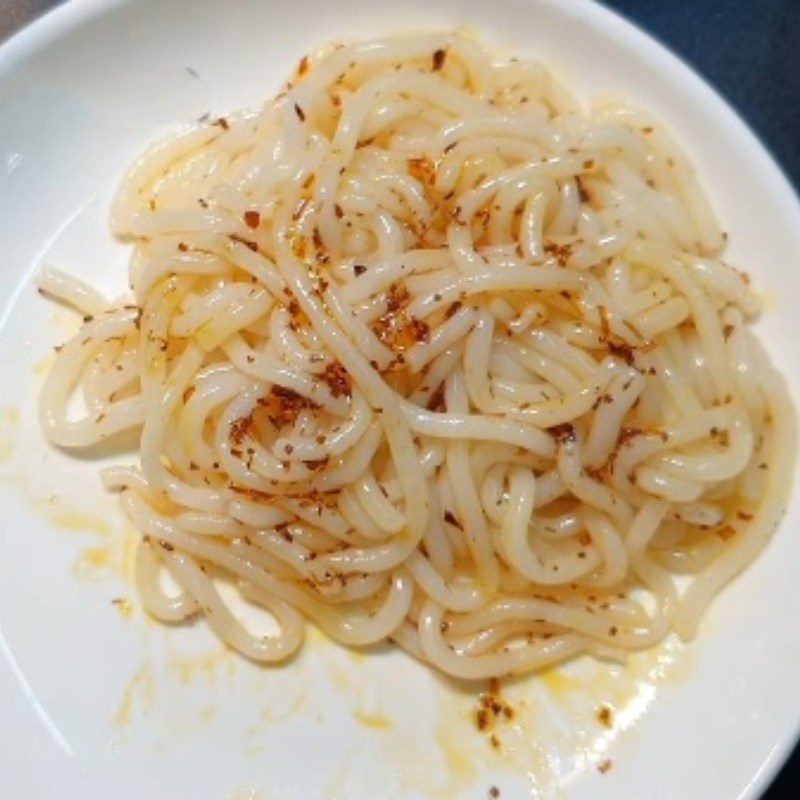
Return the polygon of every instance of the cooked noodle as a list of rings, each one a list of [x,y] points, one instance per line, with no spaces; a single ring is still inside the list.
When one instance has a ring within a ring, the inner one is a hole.
[[[331,47],[300,63],[290,84],[259,113],[207,121],[150,149],[129,171],[112,206],[112,231],[133,244],[130,299],[111,304],[86,285],[52,269],[41,273],[40,288],[87,315],[79,333],[60,349],[41,396],[41,423],[50,442],[66,448],[86,448],[128,431],[139,437],[139,466],[113,466],[102,474],[141,536],[135,576],[143,604],[154,617],[174,622],[203,614],[218,637],[251,659],[280,662],[300,647],[307,619],[340,642],[356,646],[389,640],[449,675],[473,679],[532,670],[581,652],[617,659],[675,632],[691,638],[712,597],[751,562],[771,537],[786,504],[795,454],[795,419],[784,385],[747,326],[760,307],[746,276],[719,259],[724,240],[689,166],[662,127],[637,111],[607,104],[585,109],[537,63],[495,63],[482,47],[462,35],[439,34]],[[267,611],[274,628],[265,636],[242,617],[242,605],[219,587],[235,583],[243,600]],[[164,569],[180,590],[164,589]]]

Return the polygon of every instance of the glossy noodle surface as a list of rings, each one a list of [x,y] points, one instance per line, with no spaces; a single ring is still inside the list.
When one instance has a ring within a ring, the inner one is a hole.
[[[579,103],[540,63],[496,60],[480,42],[459,34],[440,33],[327,47],[300,62],[286,88],[260,111],[208,120],[149,149],[126,175],[112,209],[112,231],[132,243],[131,296],[109,302],[88,286],[51,268],[40,275],[40,288],[85,313],[83,328],[60,350],[41,397],[41,423],[51,443],[85,449],[127,432],[138,440],[138,462],[104,469],[103,478],[142,537],[135,570],[140,597],[151,615],[172,622],[202,614],[220,638],[252,660],[280,662],[300,647],[308,620],[338,641],[355,647],[388,639],[448,675],[473,679],[530,671],[581,652],[614,659],[658,642],[672,630],[691,638],[711,599],[766,545],[784,510],[795,454],[794,415],[783,384],[748,326],[760,309],[746,275],[724,261],[724,238],[686,160],[660,123],[628,107]],[[269,615],[270,632],[256,631],[221,586],[226,583]],[[163,569],[181,589],[164,589]]]

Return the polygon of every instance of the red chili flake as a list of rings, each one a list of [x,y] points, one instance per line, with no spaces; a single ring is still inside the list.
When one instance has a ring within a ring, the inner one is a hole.
[[[179,242],[178,246],[178,250],[181,252],[185,252],[188,250],[188,246],[183,242]]]
[[[321,378],[329,388],[334,398],[342,396],[350,397],[352,393],[349,376],[344,366],[338,361],[333,361],[326,366]]]
[[[430,327],[425,321],[414,318],[412,318],[404,330],[405,333],[415,342],[428,342],[430,338]]]
[[[447,320],[454,316],[461,308],[463,304],[461,301],[455,301],[446,309],[444,316],[445,320]]]
[[[254,422],[252,413],[246,416],[236,419],[230,425],[230,430],[229,437],[232,442],[238,445],[240,445],[245,437],[253,426]]]
[[[407,289],[403,286],[394,283],[389,286],[387,294],[387,310],[381,317],[372,324],[372,330],[379,339],[389,346],[404,349],[415,342],[409,327],[409,322],[403,310],[410,300],[410,295]]]
[[[624,343],[618,344],[611,342],[607,343],[608,352],[612,355],[621,358],[628,366],[633,365],[634,361],[634,353],[632,348],[628,345]]]
[[[229,488],[235,493],[244,496],[253,501],[269,501],[273,498],[270,494],[247,487],[232,485]]]
[[[574,427],[569,423],[564,423],[548,428],[547,431],[559,444],[563,444],[574,443],[576,439],[576,435]]]
[[[280,533],[282,537],[285,540],[290,543],[293,542],[293,536],[291,532],[284,526],[280,526]]]
[[[635,427],[623,427],[620,431],[617,441],[617,447],[621,446],[631,439],[644,433],[642,429]]]
[[[318,405],[313,401],[289,388],[277,385],[273,385],[268,395],[257,402],[262,406],[266,408],[270,421],[278,428],[294,422],[301,410],[310,409],[317,409]]]
[[[725,525],[716,531],[716,535],[723,541],[727,541],[731,538],[736,534],[736,530],[730,525]]]
[[[586,187],[580,176],[575,177],[576,184],[578,189],[579,197],[582,203],[590,202],[592,198],[590,193]]]
[[[434,163],[429,157],[411,158],[406,161],[410,175],[425,185],[433,183],[436,173],[436,168]]]
[[[387,311],[392,314],[403,308],[410,300],[410,295],[407,289],[403,286],[393,283],[389,288],[387,299]]]
[[[603,705],[598,710],[596,716],[601,725],[607,728],[611,728],[613,725],[613,717],[612,710],[607,706]]]
[[[258,245],[254,242],[246,239],[234,233],[229,235],[229,239],[235,242],[242,244],[252,251],[257,253],[258,249]]]
[[[444,392],[444,386],[442,383],[433,393],[429,399],[427,406],[428,411],[443,412],[446,408]]]
[[[260,224],[260,215],[258,211],[249,210],[244,213],[243,217],[245,224],[249,227],[253,229],[258,228]]]
[[[446,510],[443,516],[444,520],[448,523],[463,531],[463,526],[461,522],[457,519],[451,511]]]
[[[564,266],[568,260],[572,255],[572,245],[569,243],[559,244],[552,241],[547,241],[544,245],[544,250],[547,254],[555,257],[560,265]]]
[[[305,209],[309,202],[308,198],[303,198],[298,204],[295,210],[292,215],[293,222],[299,220],[304,213]]]
[[[729,436],[728,431],[715,426],[710,429],[709,434],[711,438],[718,442],[721,446],[726,447],[729,445]]]

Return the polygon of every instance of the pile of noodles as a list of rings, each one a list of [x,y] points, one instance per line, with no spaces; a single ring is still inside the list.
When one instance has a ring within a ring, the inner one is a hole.
[[[252,660],[280,661],[300,647],[307,619],[345,645],[390,641],[449,675],[473,679],[527,671],[581,652],[614,659],[659,641],[672,630],[691,638],[711,598],[764,548],[784,509],[794,460],[794,416],[782,382],[747,326],[759,310],[747,277],[720,259],[724,241],[689,166],[661,126],[631,109],[603,105],[587,111],[537,63],[495,63],[481,44],[446,33],[334,46],[301,61],[289,85],[258,113],[206,121],[150,149],[127,174],[112,208],[112,231],[132,243],[131,297],[110,303],[89,287],[52,269],[41,274],[40,287],[86,314],[79,333],[60,350],[41,396],[41,423],[51,443],[83,449],[125,432],[137,434],[139,464],[104,469],[103,478],[141,534],[135,576],[143,604],[154,617],[174,622],[202,614],[219,637]],[[242,602],[266,609],[272,624],[266,634],[245,621]],[[242,604],[219,587],[236,584]],[[163,569],[181,589],[164,588]]]

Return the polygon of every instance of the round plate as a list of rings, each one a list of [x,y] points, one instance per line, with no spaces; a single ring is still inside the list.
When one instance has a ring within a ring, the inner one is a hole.
[[[36,397],[55,345],[77,327],[79,320],[35,294],[30,278],[43,263],[54,263],[93,281],[111,295],[126,288],[126,249],[112,240],[105,225],[109,198],[124,169],[146,143],[188,120],[257,104],[274,94],[301,54],[324,41],[435,27],[468,26],[508,53],[540,59],[582,96],[615,93],[651,110],[672,129],[696,164],[730,239],[729,260],[748,268],[767,299],[760,333],[781,370],[795,380],[800,373],[793,299],[800,296],[800,209],[786,182],[760,144],[719,97],[665,49],[599,5],[578,0],[389,0],[286,3],[231,0],[82,1],[66,4],[0,48],[0,298],[0,357],[8,379],[0,393],[0,737],[0,797],[250,798],[486,797],[496,785],[501,797],[662,798],[756,797],[793,744],[800,708],[795,679],[800,670],[798,498],[796,491],[782,527],[760,560],[714,604],[693,646],[673,642],[635,657],[627,669],[583,660],[514,682],[503,690],[518,713],[497,723],[490,735],[475,728],[475,691],[441,678],[389,647],[354,655],[312,633],[299,658],[281,668],[260,668],[224,650],[202,625],[165,628],[146,620],[129,579],[133,536],[96,476],[102,459],[132,457],[125,453],[69,457],[45,445],[36,421]],[[613,708],[613,727],[605,727],[596,717],[602,703]]]

